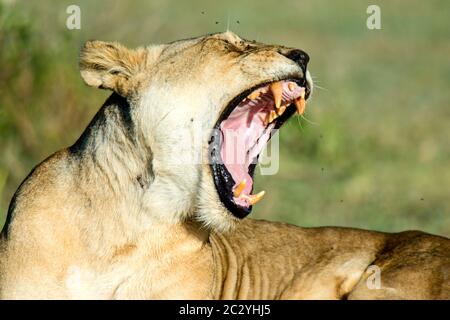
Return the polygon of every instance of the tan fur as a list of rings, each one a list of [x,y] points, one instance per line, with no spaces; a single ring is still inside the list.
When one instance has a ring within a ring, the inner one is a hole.
[[[130,50],[117,43],[108,43],[100,41],[92,41],[86,43],[81,52],[80,59],[80,71],[83,78],[88,85],[95,87],[113,90],[124,96],[128,96],[135,93],[140,84],[141,79],[145,78],[145,72],[147,69],[147,50],[141,48],[134,50]]]
[[[9,215],[10,224],[5,227],[0,245],[0,297],[6,299],[29,298],[62,299],[220,299],[406,299],[450,299],[450,240],[416,231],[393,234],[342,228],[301,228],[286,224],[235,218],[220,202],[212,180],[210,167],[206,161],[195,163],[175,161],[188,150],[206,160],[210,130],[196,131],[195,125],[211,129],[229,101],[245,90],[261,83],[291,76],[302,78],[307,77],[297,64],[283,56],[292,49],[242,40],[232,32],[132,50],[116,43],[88,42],[82,49],[80,57],[81,74],[87,85],[113,90],[112,95],[75,145],[53,155],[38,166],[19,188],[11,204]],[[381,288],[374,289],[367,285],[372,264],[381,269]]]

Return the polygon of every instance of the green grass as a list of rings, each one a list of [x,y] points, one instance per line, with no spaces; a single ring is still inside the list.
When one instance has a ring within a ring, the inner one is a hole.
[[[14,191],[33,166],[53,152],[72,143],[80,134],[109,93],[88,88],[83,85],[77,67],[78,49],[84,41],[90,39],[116,40],[131,46],[170,41],[211,32],[222,31],[227,27],[244,37],[270,43],[280,43],[305,49],[311,56],[310,69],[317,84],[325,89],[316,88],[313,98],[308,104],[306,117],[312,122],[292,120],[281,131],[281,163],[278,175],[257,177],[256,190],[265,189],[267,193],[265,200],[255,207],[254,217],[285,221],[305,226],[336,225],[391,231],[418,229],[450,236],[450,145],[448,139],[448,127],[450,115],[450,44],[449,1],[393,1],[380,3],[382,16],[382,30],[370,31],[365,27],[367,1],[226,1],[214,3],[209,1],[77,1],[82,11],[82,30],[69,31],[65,28],[66,8],[73,1],[18,1],[13,5],[0,2],[0,61],[2,68],[0,77],[0,224]]]

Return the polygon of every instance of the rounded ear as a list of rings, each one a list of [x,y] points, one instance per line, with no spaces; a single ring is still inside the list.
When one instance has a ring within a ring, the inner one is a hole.
[[[147,50],[143,48],[134,49],[129,49],[117,43],[112,43],[100,41],[88,41],[81,49],[79,63],[80,72],[83,79],[87,85],[99,88],[112,90],[125,97],[130,95],[137,90],[137,87],[140,83],[138,75],[145,70],[147,63]]]

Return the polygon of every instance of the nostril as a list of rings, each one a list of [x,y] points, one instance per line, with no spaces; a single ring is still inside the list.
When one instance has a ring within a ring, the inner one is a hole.
[[[307,53],[303,51],[298,49],[293,49],[295,50],[292,50],[285,55],[288,58],[292,60],[298,64],[302,67],[306,67],[306,66],[310,59]]]

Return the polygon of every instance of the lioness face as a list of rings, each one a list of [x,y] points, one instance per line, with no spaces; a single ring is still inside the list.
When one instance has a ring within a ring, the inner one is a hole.
[[[144,138],[153,155],[152,165],[154,177],[145,200],[149,213],[175,222],[193,215],[214,229],[227,230],[237,221],[250,213],[252,206],[262,198],[263,193],[252,194],[255,162],[274,129],[278,128],[296,112],[302,114],[312,89],[312,82],[306,69],[309,57],[301,50],[247,41],[230,32],[212,35],[134,50],[127,49],[119,45],[95,41],[87,43],[81,53],[80,65],[83,78],[89,85],[110,89],[127,98],[132,108],[132,118],[138,131]]]

